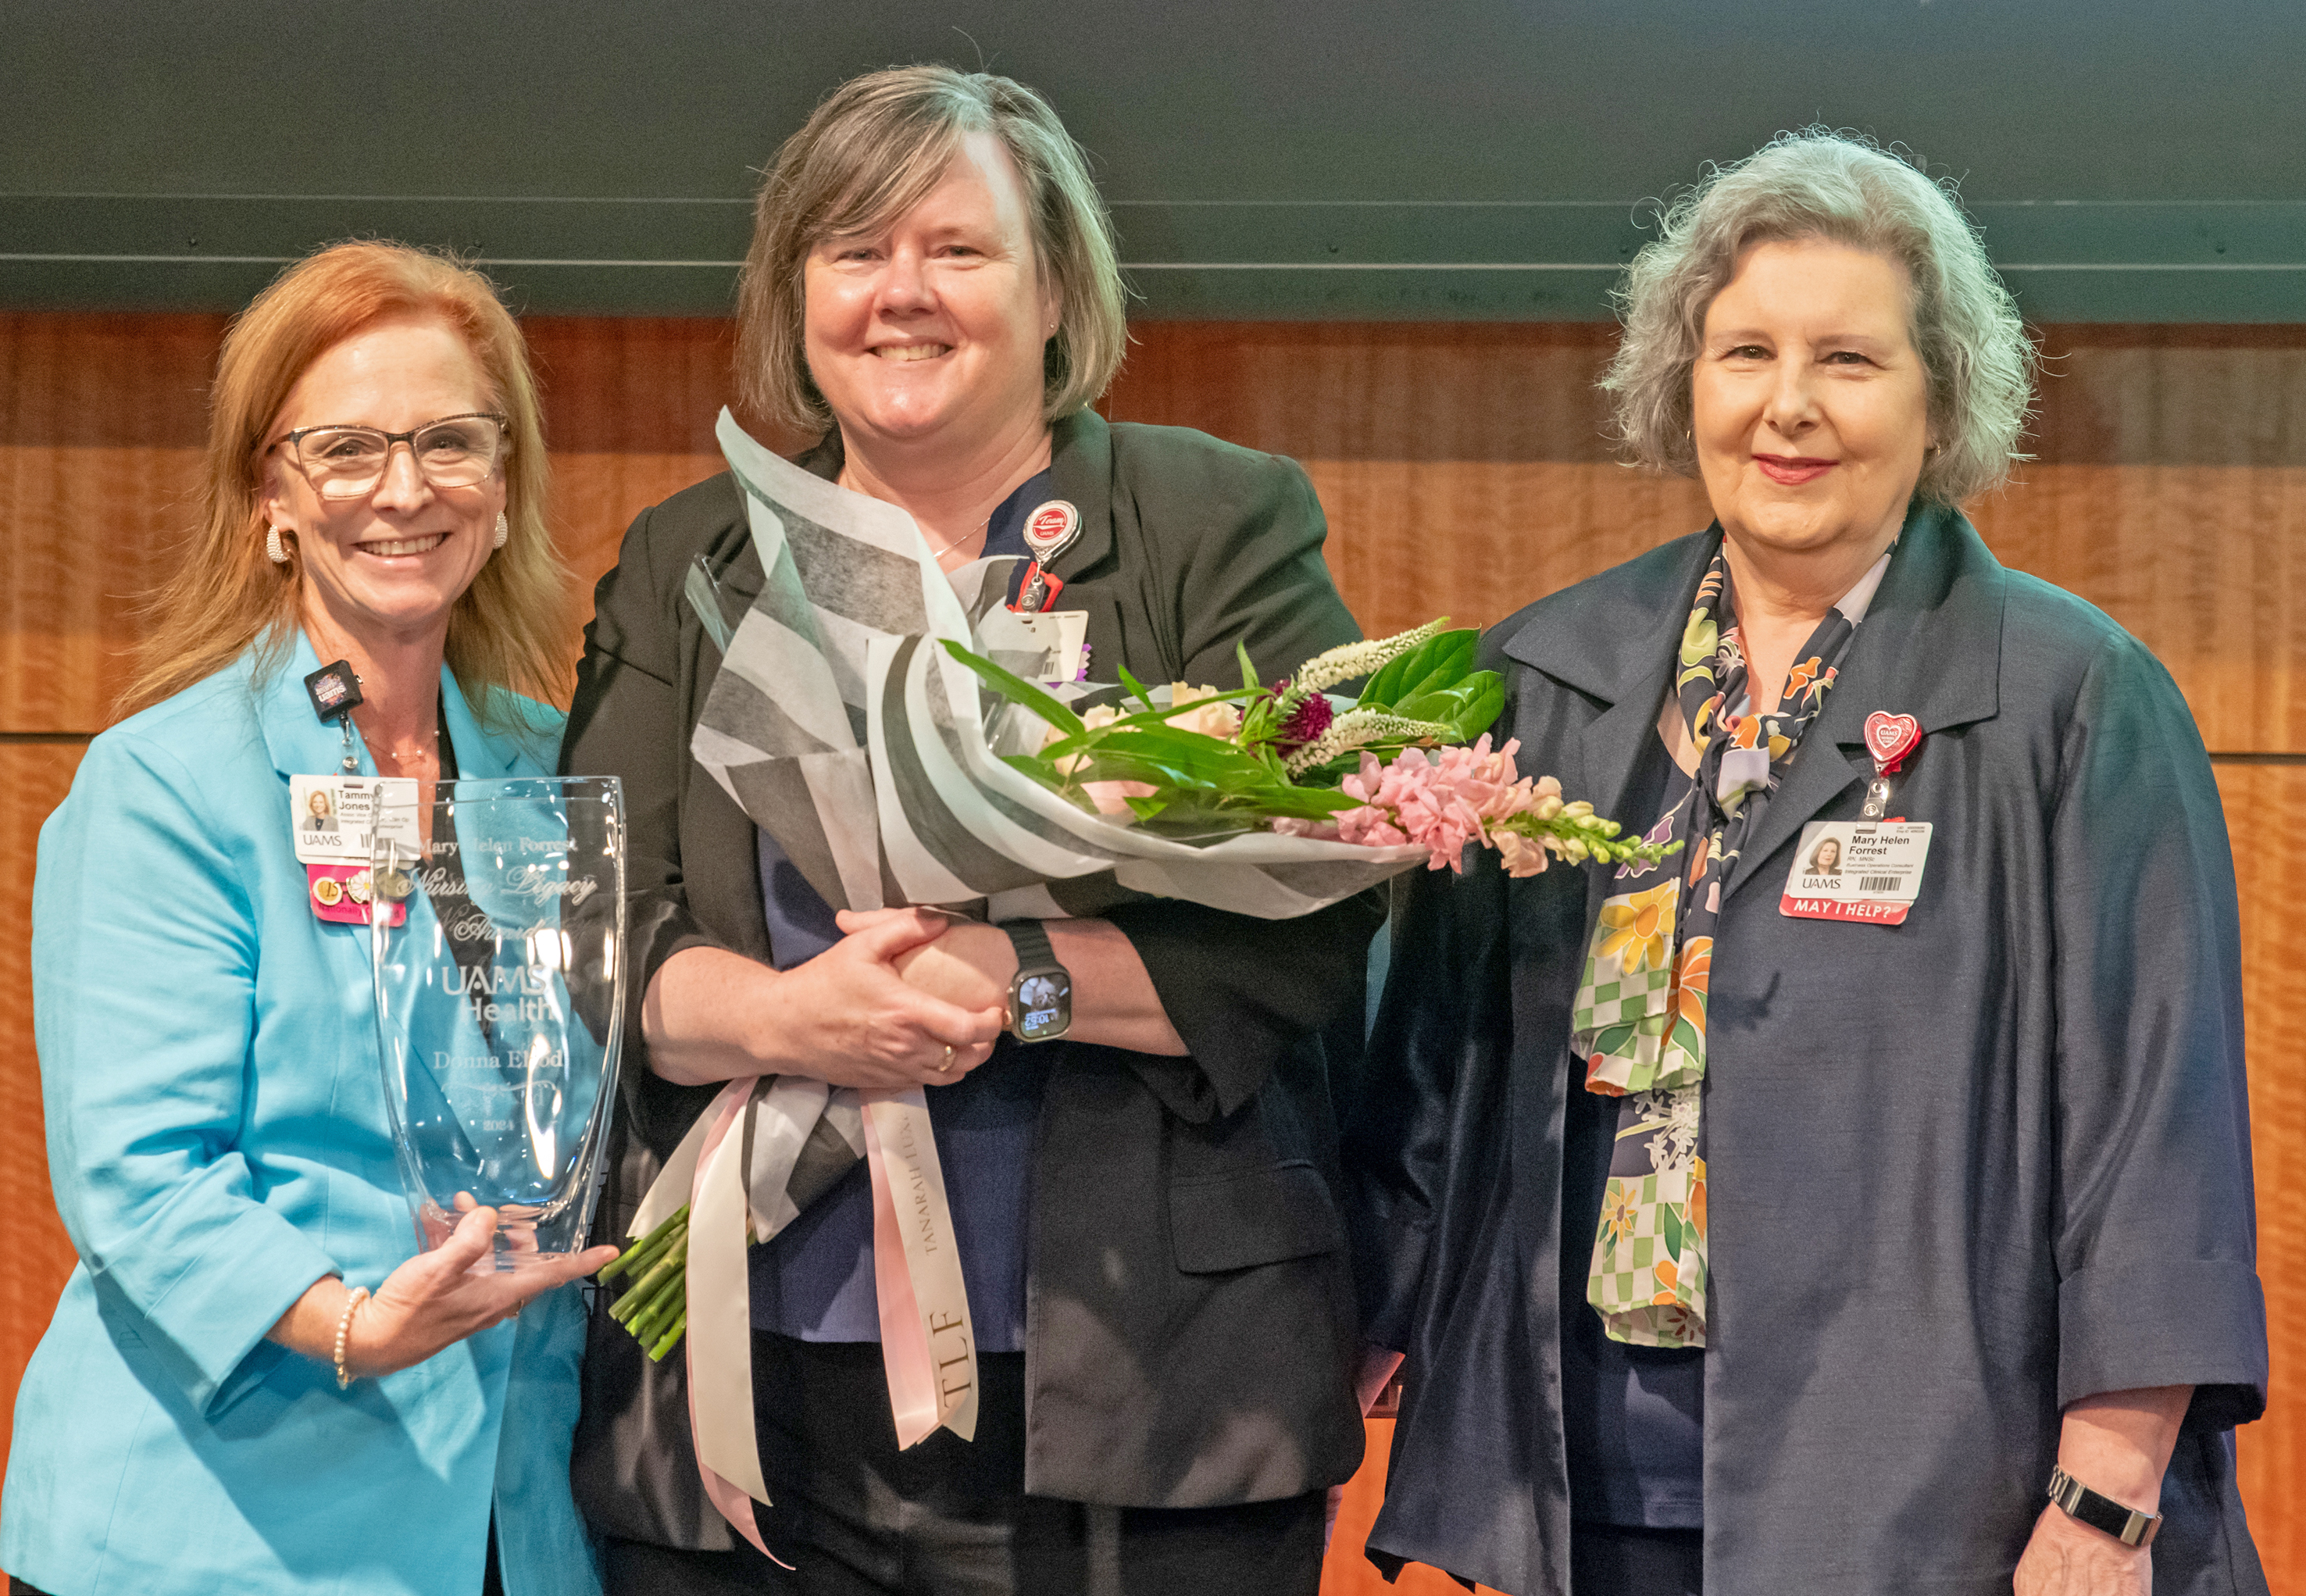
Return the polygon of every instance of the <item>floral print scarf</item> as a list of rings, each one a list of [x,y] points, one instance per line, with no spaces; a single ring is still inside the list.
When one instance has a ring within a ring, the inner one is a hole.
[[[1683,851],[1654,865],[1636,861],[1618,870],[1620,885],[1656,873],[1678,872],[1653,886],[1621,892],[1604,900],[1574,1004],[1571,1051],[1588,1061],[1587,1090],[1620,1098],[1615,1146],[1588,1276],[1588,1299],[1613,1339],[1646,1346],[1704,1346],[1708,1206],[1700,1106],[1705,1066],[1708,980],[1721,896],[1743,843],[1819,711],[1856,628],[1840,606],[1827,613],[1797,657],[1774,713],[1754,715],[1726,558],[1718,549],[1700,585],[1679,647],[1673,692],[1697,763],[1670,781],[1665,811],[1645,840],[1688,842]]]

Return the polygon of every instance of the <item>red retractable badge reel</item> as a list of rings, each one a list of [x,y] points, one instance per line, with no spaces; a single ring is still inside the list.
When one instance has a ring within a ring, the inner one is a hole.
[[[1899,771],[1904,761],[1917,750],[1924,734],[1916,715],[1877,711],[1866,716],[1863,729],[1864,740],[1877,772],[1868,789],[1862,818],[1877,821],[1884,817],[1892,791],[1888,777]]]
[[[1024,540],[1034,557],[1015,608],[1025,612],[1040,612],[1052,608],[1064,584],[1047,569],[1052,560],[1079,536],[1080,516],[1076,508],[1066,500],[1050,500],[1039,506],[1028,516],[1023,532]]]

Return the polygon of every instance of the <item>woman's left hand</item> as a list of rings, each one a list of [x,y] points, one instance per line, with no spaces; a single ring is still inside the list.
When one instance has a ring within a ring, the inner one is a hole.
[[[1071,973],[1072,987],[1071,1040],[1162,1055],[1183,1056],[1189,1051],[1169,1018],[1133,943],[1113,922],[1099,918],[1062,918],[1042,922],[1058,961]],[[894,956],[892,965],[909,986],[965,1010],[1005,1009],[1018,966],[1014,944],[998,926],[958,919],[935,939]],[[851,936],[910,909],[839,913],[838,925]]]
[[[893,957],[890,964],[910,986],[961,1008],[974,1011],[1005,1007],[1017,963],[1014,948],[1005,933],[988,924],[958,920],[935,939]],[[894,909],[860,912],[840,911],[836,921],[844,933],[853,935],[909,910]]]
[[[2149,1596],[2152,1582],[2151,1548],[2129,1548],[2112,1536],[2078,1522],[2054,1505],[2044,1508],[2014,1572],[2013,1596]]]
[[[499,1216],[494,1209],[458,1203],[465,1211],[442,1243],[406,1261],[383,1280],[347,1326],[346,1365],[364,1377],[386,1374],[420,1363],[466,1336],[512,1319],[530,1299],[594,1271],[614,1259],[619,1249],[609,1245],[507,1271],[484,1267],[495,1241]]]

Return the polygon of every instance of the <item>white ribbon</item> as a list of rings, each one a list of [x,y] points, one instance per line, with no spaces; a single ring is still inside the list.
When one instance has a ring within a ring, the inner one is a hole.
[[[923,1090],[864,1093],[792,1076],[731,1080],[685,1135],[640,1204],[627,1234],[645,1237],[686,1202],[691,1208],[685,1270],[686,1360],[693,1440],[708,1497],[746,1539],[766,1551],[741,1496],[769,1503],[755,1424],[747,1243],[772,1238],[799,1216],[788,1191],[799,1156],[820,1118],[832,1114],[852,1146],[861,1134],[873,1195],[875,1287],[886,1374],[900,1447],[910,1447],[942,1426],[973,1439],[978,1387],[976,1344],[949,1202]]]

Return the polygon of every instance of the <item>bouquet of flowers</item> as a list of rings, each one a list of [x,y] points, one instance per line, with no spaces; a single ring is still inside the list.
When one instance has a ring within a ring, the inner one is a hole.
[[[1386,848],[1414,845],[1426,849],[1428,867],[1460,869],[1467,842],[1495,848],[1513,876],[1542,873],[1550,854],[1572,863],[1655,858],[1669,849],[1619,839],[1619,824],[1596,815],[1588,801],[1564,801],[1558,781],[1517,774],[1517,740],[1494,750],[1486,730],[1503,704],[1497,673],[1472,669],[1477,632],[1449,629],[1446,618],[1389,637],[1342,646],[1318,656],[1271,687],[1262,684],[1245,647],[1238,650],[1243,685],[1231,691],[1178,684],[1153,693],[1122,668],[1123,702],[1078,713],[1042,687],[950,640],[945,648],[1007,702],[1038,717],[1048,730],[1037,754],[1008,755],[1009,764],[1083,808],[1182,841],[1209,841],[1251,831]],[[1327,689],[1362,675],[1369,679],[1354,699],[1334,698]]]
[[[1468,731],[1490,725],[1503,704],[1498,675],[1472,668],[1477,632],[1449,628],[1446,618],[1401,634],[1328,650],[1272,687],[1262,684],[1245,649],[1238,651],[1243,685],[1230,690],[1175,685],[1150,690],[1123,668],[1123,702],[1077,713],[1051,692],[954,642],[944,646],[993,692],[1046,727],[1037,753],[1007,755],[1007,764],[1106,823],[1202,843],[1255,831],[1379,848],[1422,848],[1429,869],[1459,869],[1468,842],[1495,849],[1513,876],[1540,874],[1553,856],[1574,863],[1655,859],[1680,847],[1628,841],[1585,801],[1564,801],[1558,781],[1517,774],[1515,741],[1495,749],[1486,730],[1467,746]],[[611,1312],[659,1361],[681,1341],[689,1208],[681,1206],[634,1243],[599,1278],[631,1278]],[[1331,696],[1327,689],[1362,675],[1368,680],[1351,700]]]

